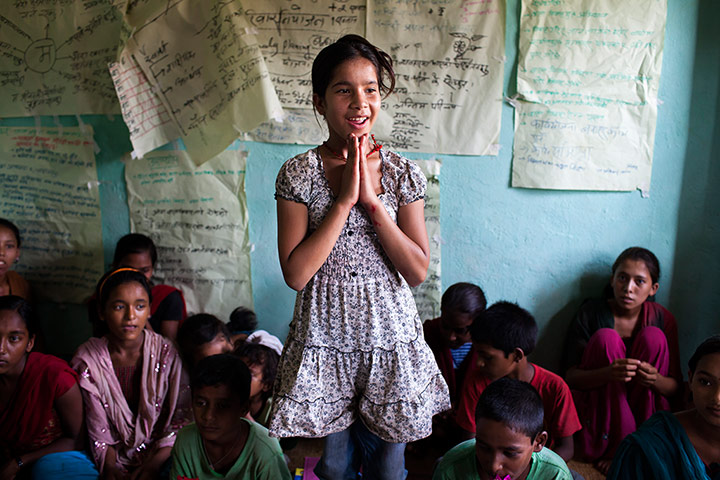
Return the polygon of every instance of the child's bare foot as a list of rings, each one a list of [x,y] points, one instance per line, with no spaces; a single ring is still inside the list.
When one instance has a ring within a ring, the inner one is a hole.
[[[612,463],[612,459],[600,459],[595,463],[595,467],[602,475],[607,476],[609,470]]]

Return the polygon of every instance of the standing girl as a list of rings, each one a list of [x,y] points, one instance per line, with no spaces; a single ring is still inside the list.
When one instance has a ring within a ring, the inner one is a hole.
[[[124,479],[132,475],[133,480],[158,478],[164,465],[169,469],[170,452],[175,440],[175,434],[186,422],[188,415],[189,388],[182,380],[182,365],[178,354],[169,340],[145,328],[149,316],[151,297],[150,288],[144,275],[135,269],[121,268],[103,275],[96,290],[100,319],[106,324],[108,333],[103,338],[92,338],[80,346],[72,362],[73,367],[80,375],[79,383],[82,391],[86,412],[86,421],[94,461],[105,479]]]
[[[97,479],[98,474],[91,460],[81,450],[84,443],[83,404],[76,374],[65,361],[50,355],[32,352],[37,330],[37,323],[27,302],[18,296],[9,295],[0,297],[0,478],[4,480],[16,478],[43,478],[78,480],[83,479]]]
[[[320,146],[286,161],[276,179],[279,259],[286,283],[298,292],[293,319],[279,366],[269,430],[275,436],[326,437],[324,454],[315,471],[321,479],[354,478],[350,460],[358,439],[352,432],[363,432],[362,458],[364,478],[404,478],[404,444],[430,435],[433,415],[449,408],[448,390],[422,334],[422,327],[408,283],[416,286],[424,280],[429,262],[429,249],[423,214],[426,180],[416,164],[376,144],[370,132],[381,110],[381,96],[391,93],[395,81],[391,58],[361,37],[349,34],[321,51],[312,65],[313,105],[327,122],[330,137]]]
[[[604,299],[587,300],[582,306],[570,327],[566,345],[566,380],[571,389],[583,428],[575,439],[579,457],[594,461],[601,472],[607,474],[612,458],[620,442],[656,411],[669,409],[669,398],[675,394],[682,379],[679,364],[679,352],[676,320],[668,310],[648,298],[655,295],[659,287],[660,266],[656,256],[648,250],[640,247],[631,247],[622,252],[613,265],[611,283],[612,295]]]
[[[28,299],[30,293],[30,289],[26,280],[22,278],[19,274],[11,269],[14,263],[19,259],[21,239],[18,227],[13,223],[6,219],[0,217],[0,296],[5,295],[13,295]]]

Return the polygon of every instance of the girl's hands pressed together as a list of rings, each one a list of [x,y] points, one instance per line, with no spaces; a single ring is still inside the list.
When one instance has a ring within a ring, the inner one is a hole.
[[[357,156],[359,163],[360,182],[359,189],[359,203],[370,213],[374,211],[374,207],[378,200],[374,182],[368,164],[367,154],[368,136],[366,133],[356,140]]]
[[[338,195],[338,202],[347,203],[349,207],[354,206],[358,201],[360,194],[360,185],[361,179],[359,155],[360,150],[358,145],[359,139],[354,134],[350,134],[347,139],[348,143],[348,154],[346,163],[342,175],[340,191]]]

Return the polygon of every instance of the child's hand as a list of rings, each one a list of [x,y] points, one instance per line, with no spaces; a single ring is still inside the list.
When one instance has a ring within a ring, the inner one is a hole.
[[[354,134],[350,134],[348,138],[348,157],[343,172],[340,190],[338,197],[338,202],[347,202],[350,206],[354,206],[358,201],[360,189],[360,165],[358,151],[359,149],[358,144],[359,140]]]
[[[371,206],[378,199],[369,169],[367,163],[367,147],[368,135],[364,134],[359,138],[358,145],[358,152],[360,179],[359,202],[366,208]]]
[[[610,365],[610,372],[611,380],[615,381],[626,382],[631,381],[636,374],[641,362],[637,359],[625,358],[617,359]]]
[[[637,371],[637,378],[638,384],[645,387],[649,387],[653,386],[656,382],[658,378],[658,372],[656,368],[651,364],[647,362],[641,361]]]

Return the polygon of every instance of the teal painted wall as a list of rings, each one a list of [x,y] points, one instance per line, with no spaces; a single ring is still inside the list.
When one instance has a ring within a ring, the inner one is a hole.
[[[623,193],[542,191],[510,188],[511,155],[513,132],[512,108],[503,107],[500,155],[496,157],[479,157],[409,154],[410,158],[441,158],[441,221],[443,237],[442,268],[443,289],[458,281],[473,281],[482,286],[491,302],[503,299],[516,301],[535,315],[542,329],[534,360],[549,367],[556,367],[567,324],[584,297],[598,295],[609,276],[613,259],[628,245],[644,245],[657,253],[663,270],[657,299],[671,309],[679,319],[683,362],[701,339],[719,330],[720,282],[715,274],[720,266],[720,127],[720,32],[712,22],[720,16],[720,3],[713,0],[669,0],[658,119],[650,199],[641,198],[639,192]],[[295,294],[284,284],[277,259],[274,190],[275,175],[284,161],[308,146],[246,143],[249,153],[246,181],[252,244],[252,277],[255,308],[262,326],[282,337],[286,336]],[[115,241],[128,231],[129,224],[121,157],[130,147],[121,119],[90,115],[83,120],[94,126],[101,151],[97,159],[103,217],[104,256],[109,263]],[[82,307],[46,305],[42,306],[53,349],[67,356],[89,331]],[[514,93],[519,0],[508,0],[506,45],[505,94]],[[33,125],[34,119],[4,119],[0,124]],[[67,126],[75,123],[74,117],[60,119]],[[42,121],[52,125],[52,117]]]

